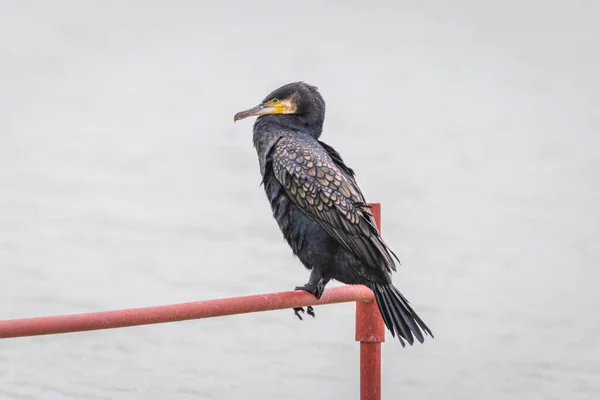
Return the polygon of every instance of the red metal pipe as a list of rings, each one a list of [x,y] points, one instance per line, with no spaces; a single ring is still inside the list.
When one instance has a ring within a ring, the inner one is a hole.
[[[360,285],[344,286],[327,289],[319,301],[309,293],[301,291],[293,291],[237,297],[167,305],[77,314],[8,320],[0,320],[0,338],[8,338],[107,329],[205,318],[282,309],[312,305],[321,305],[373,299],[373,293],[367,287]]]
[[[360,341],[360,400],[381,400],[381,344],[385,339],[385,327],[376,303],[373,297],[367,300],[361,300],[356,302],[356,341]],[[370,206],[378,228],[381,233],[381,208],[379,203],[371,203]]]

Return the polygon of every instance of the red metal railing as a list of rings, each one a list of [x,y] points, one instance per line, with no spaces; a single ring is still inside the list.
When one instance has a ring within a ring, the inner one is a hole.
[[[381,396],[381,343],[385,338],[384,325],[371,290],[364,286],[356,285],[326,289],[319,301],[307,292],[293,291],[219,299],[159,306],[77,314],[31,318],[7,320],[0,320],[0,338],[10,338],[98,330],[187,320],[291,308],[313,305],[331,304],[356,301],[356,330],[355,339],[360,342],[360,400],[379,400]],[[373,203],[369,205],[380,230],[380,204]]]

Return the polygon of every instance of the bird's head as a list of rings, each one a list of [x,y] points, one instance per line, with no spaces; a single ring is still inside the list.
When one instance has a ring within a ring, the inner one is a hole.
[[[294,126],[312,132],[318,136],[321,132],[325,115],[325,103],[317,88],[303,82],[295,82],[284,85],[267,95],[261,103],[254,107],[238,113],[234,116],[234,122],[252,116],[264,117],[268,115],[270,119],[276,119],[280,124]]]

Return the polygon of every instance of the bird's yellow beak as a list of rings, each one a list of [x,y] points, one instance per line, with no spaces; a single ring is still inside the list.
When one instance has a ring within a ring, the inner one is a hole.
[[[269,105],[261,104],[257,106],[247,110],[239,112],[234,116],[234,122],[248,117],[254,116],[258,116],[272,114],[284,114],[286,110],[285,104],[279,103],[275,105]]]
[[[292,114],[296,113],[297,109],[296,104],[293,99],[285,99],[283,100],[273,99],[268,101],[250,109],[243,111],[237,113],[234,117],[234,122],[251,116],[257,116],[273,114]]]

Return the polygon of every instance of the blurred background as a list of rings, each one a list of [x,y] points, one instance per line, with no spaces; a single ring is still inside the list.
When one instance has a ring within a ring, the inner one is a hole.
[[[393,1],[385,2],[169,1],[0,1],[0,319],[155,305],[291,289],[309,276],[281,237],[262,188],[249,119],[233,124],[233,114],[254,105],[277,86],[300,79],[319,87],[328,105],[323,140],[335,147],[354,170],[368,201],[383,203],[383,235],[404,264],[393,279],[437,337],[405,350],[389,336],[383,346],[383,397],[415,399],[592,399],[600,397],[599,245],[600,231],[600,77],[600,3],[592,1]],[[354,304],[316,307],[317,318],[299,321],[291,310],[115,330],[0,341],[0,399],[358,399],[358,346],[354,341]]]

